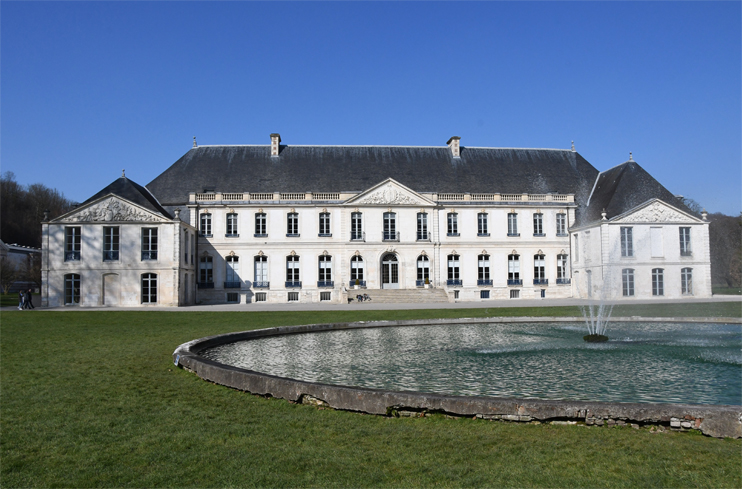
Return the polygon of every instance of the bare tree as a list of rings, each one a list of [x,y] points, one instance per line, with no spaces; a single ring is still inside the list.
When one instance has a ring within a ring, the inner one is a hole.
[[[707,215],[710,222],[709,229],[709,239],[711,259],[712,284],[730,287],[737,287],[742,286],[742,215],[735,217],[717,213]]]
[[[19,279],[20,275],[20,272],[16,264],[12,261],[5,257],[1,257],[0,260],[0,286],[2,289],[4,294],[7,294],[10,288],[15,281]]]

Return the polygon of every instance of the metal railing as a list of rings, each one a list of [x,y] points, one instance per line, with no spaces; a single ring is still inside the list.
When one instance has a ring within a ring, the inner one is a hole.
[[[448,279],[446,283],[447,283],[448,286],[462,286],[462,280],[460,279]]]
[[[522,286],[522,279],[508,279],[507,281],[507,285],[510,286]]]
[[[493,280],[491,279],[478,279],[477,284],[479,286],[492,286],[493,284]]]
[[[119,251],[104,251],[103,254],[103,260],[106,261],[115,261],[119,260]]]
[[[571,279],[569,278],[557,278],[556,280],[556,284],[559,285],[567,285],[571,284]]]
[[[65,256],[64,260],[67,261],[79,261],[81,258],[81,252],[79,251],[67,251],[66,253],[65,251]]]
[[[533,279],[533,285],[548,285],[548,279]]]
[[[351,236],[350,240],[353,241],[361,241],[365,242],[366,240],[365,236],[366,232],[359,233],[355,233],[351,232]]]
[[[317,283],[317,287],[320,288],[333,288],[334,286],[334,281],[318,281]]]
[[[425,280],[416,280],[416,287],[424,287],[425,285]],[[430,282],[428,278],[428,285],[430,285]]]
[[[357,285],[361,287],[366,287],[366,281],[364,280],[358,280],[358,282],[356,285],[356,280],[352,279],[349,281],[349,285],[351,286],[355,286]]]
[[[224,287],[225,289],[230,288],[240,288],[241,286],[241,282],[237,281],[238,282],[224,282]]]
[[[429,233],[418,233],[417,236],[417,241],[425,241],[430,242],[431,240],[431,234]]]
[[[265,281],[261,282],[253,282],[252,285],[253,288],[269,288],[271,282]]]
[[[157,256],[158,252],[156,251],[142,251],[141,254],[141,260],[144,261],[150,261],[157,260]]]
[[[400,232],[382,232],[382,241],[386,241],[399,242],[400,240]]]
[[[301,286],[302,282],[300,281],[286,281],[285,283],[285,287],[288,288],[301,288],[302,284]]]

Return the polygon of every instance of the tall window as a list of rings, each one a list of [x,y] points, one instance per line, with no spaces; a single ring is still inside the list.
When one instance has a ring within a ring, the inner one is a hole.
[[[200,216],[200,235],[206,237],[212,237],[212,215],[209,213],[202,213]]]
[[[351,240],[363,240],[362,213],[358,212],[353,212],[351,215]]]
[[[351,262],[350,277],[351,281],[350,285],[354,285],[356,280],[360,281],[359,282],[364,280],[364,262],[362,256],[354,256],[351,258]]]
[[[269,281],[268,276],[268,257],[259,255],[254,257],[254,286],[259,287],[266,287]]]
[[[538,255],[534,255],[534,280],[545,280],[545,256],[541,254],[536,254]]]
[[[239,237],[238,230],[238,215],[235,213],[228,213],[226,217],[226,236],[231,237]]]
[[[210,256],[202,256],[200,259],[200,272],[199,283],[204,284],[213,283],[213,258]]]
[[[141,283],[142,299],[142,304],[152,304],[157,303],[157,274],[151,273],[147,273],[142,275]]]
[[[254,233],[255,237],[267,237],[266,214],[262,212],[255,213],[255,231]]]
[[[543,229],[543,213],[534,213],[533,216],[533,222],[534,236],[544,236]]]
[[[490,281],[490,255],[478,255],[478,281]]]
[[[428,231],[428,224],[427,213],[422,212],[417,214],[417,240],[429,240]]]
[[[567,278],[567,254],[558,254],[557,257],[557,279],[563,280]]]
[[[653,296],[664,296],[664,277],[663,279],[664,269],[657,268],[652,270],[652,292]]]
[[[562,213],[556,213],[556,232],[557,236],[567,236],[566,227],[566,214]]]
[[[417,280],[424,283],[427,278],[429,284],[430,274],[430,262],[428,257],[424,255],[420,255],[417,259]]]
[[[488,213],[478,213],[478,236],[489,236],[488,225]]]
[[[184,243],[185,241],[184,248],[184,264],[188,264],[189,243],[189,234],[188,232],[184,230]]]
[[[298,217],[298,213],[291,212],[287,214],[287,230],[286,237],[299,237]]]
[[[621,247],[621,256],[626,257],[633,257],[633,244],[632,227],[620,227]]]
[[[327,237],[331,236],[330,217],[330,213],[326,212],[319,213],[319,236],[323,236]]]
[[[691,256],[691,238],[690,234],[691,228],[689,227],[679,227],[679,234],[680,252],[681,256]]]
[[[142,228],[142,241],[141,247],[142,261],[158,260],[158,228]]]
[[[114,261],[119,260],[119,227],[103,227],[103,261]]]
[[[458,227],[458,213],[447,213],[447,236],[459,236]]]
[[[574,259],[576,263],[579,259],[579,244],[578,235],[576,232],[574,235]]]
[[[460,281],[460,259],[459,255],[452,254],[447,256],[448,264],[448,269],[447,267],[448,274],[448,278],[449,282],[454,281]]]
[[[64,277],[65,305],[74,305],[80,303],[80,274],[66,274]]]
[[[681,271],[681,293],[687,295],[693,295],[692,278],[692,268],[682,268]]]
[[[327,286],[332,280],[332,257],[324,255],[319,257],[319,282],[324,282]]]
[[[623,296],[627,297],[634,296],[634,269],[622,269],[622,286]]]
[[[299,266],[299,256],[288,256],[286,260],[286,282],[296,283],[300,281]]]
[[[227,256],[225,262],[226,260],[226,282],[225,287],[231,286],[235,286],[239,287],[241,280],[239,274],[239,256]]]
[[[65,227],[65,261],[79,261],[81,258],[81,227],[74,226],[76,227]]]
[[[520,281],[520,270],[519,255],[515,254],[510,254],[512,255],[508,255],[508,281]]]
[[[396,213],[392,212],[387,212],[383,214],[383,240],[397,240],[396,225]]]
[[[517,213],[508,213],[508,236],[519,236],[518,229],[517,217]]]

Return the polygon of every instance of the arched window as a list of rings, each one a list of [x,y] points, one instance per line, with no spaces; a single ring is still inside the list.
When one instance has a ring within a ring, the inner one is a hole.
[[[146,273],[141,276],[141,295],[143,304],[152,304],[157,303],[157,274],[151,273]]]
[[[420,255],[417,259],[417,286],[422,286],[429,282],[430,276],[430,263],[429,258],[425,255]]]
[[[239,288],[241,285],[241,280],[239,274],[239,256],[226,256],[226,275],[225,288]]]
[[[65,292],[64,305],[78,305],[80,302],[80,298],[81,282],[79,274],[66,274],[64,277]]]
[[[362,257],[358,255],[356,255],[351,258],[350,265],[351,263],[350,272],[350,285],[355,285],[356,280],[358,280],[360,285],[362,285],[360,282],[364,282],[364,261]]]

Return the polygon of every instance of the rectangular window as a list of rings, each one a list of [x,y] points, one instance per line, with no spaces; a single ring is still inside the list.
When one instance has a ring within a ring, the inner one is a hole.
[[[225,261],[226,263],[226,277],[225,288],[239,288],[241,285],[241,280],[239,274],[239,256],[227,256]]]
[[[153,304],[157,303],[157,275],[153,273],[142,274],[142,282],[141,286],[142,296],[142,304]]]
[[[286,263],[286,282],[294,283],[298,283],[300,280],[299,256],[288,256]]]
[[[693,295],[692,278],[692,268],[683,268],[681,271],[681,293],[685,295]]]
[[[519,271],[519,255],[508,255],[508,281],[515,280],[520,280]]]
[[[448,222],[447,231],[447,236],[459,236],[458,227],[458,213],[447,213],[447,224]]]
[[[534,236],[544,236],[543,229],[543,214],[539,213],[535,213],[533,216]]]
[[[634,296],[634,269],[622,269],[622,284],[623,296],[627,297]]]
[[[319,213],[319,237],[332,237],[331,231],[330,224],[330,213],[326,212]]]
[[[663,257],[664,255],[663,238],[662,227],[651,227],[650,230],[651,254],[652,257]]]
[[[184,262],[187,266],[188,262],[189,244],[189,233],[186,231],[184,231],[184,238],[185,242],[184,247]]]
[[[489,236],[488,225],[488,213],[478,213],[478,236]]]
[[[213,283],[213,260],[211,256],[203,256],[200,260],[200,278],[199,282],[202,284]]]
[[[422,282],[417,285],[425,285],[426,280],[429,284],[430,276],[430,262],[429,258],[425,255],[420,255],[417,260],[417,282]]]
[[[449,281],[459,281],[460,279],[459,255],[455,255],[451,254],[453,255],[448,255],[448,269],[447,269]],[[449,284],[452,285],[461,285],[459,284]]]
[[[238,293],[227,293],[227,302],[230,303],[238,303],[240,302],[239,298],[240,294]]]
[[[254,267],[255,271],[254,278],[254,287],[268,287],[268,270],[267,261],[268,261],[266,256],[259,255],[255,257],[254,262]]]
[[[578,235],[576,232],[574,235],[574,252],[573,254],[575,262],[578,262],[579,258],[579,244]]]
[[[80,303],[80,292],[81,288],[80,283],[80,274],[68,274],[64,276],[65,296],[65,305],[75,305]]]
[[[299,300],[299,292],[288,292],[288,301],[291,302],[298,302]]]
[[[567,255],[563,254],[559,254],[557,257],[557,280],[563,280],[567,278]]]
[[[261,292],[255,294],[255,302],[266,302],[267,300],[267,293],[263,292]]]
[[[679,234],[680,252],[681,256],[692,256],[691,247],[691,235],[690,237],[691,227],[679,227]]]
[[[562,213],[558,213],[556,216],[556,232],[557,236],[564,237],[562,236],[567,236],[566,225],[566,214]]]
[[[363,240],[362,217],[362,213],[358,212],[351,213],[351,240]]]
[[[427,213],[417,213],[417,240],[429,240],[428,232],[428,228]]]
[[[517,219],[517,213],[508,213],[508,236],[519,236],[518,230]]]
[[[534,255],[534,280],[538,280],[540,281],[545,279],[545,255]]]
[[[286,237],[299,237],[298,218],[298,213],[291,212],[287,214],[287,230]]]
[[[656,269],[652,269],[652,292],[653,296],[664,296],[664,283],[663,274],[664,270],[658,268]]]
[[[511,289],[510,292],[510,299],[515,299],[519,298],[520,289]]]
[[[331,299],[331,292],[320,292],[320,301],[330,301]]]
[[[266,214],[261,212],[255,213],[255,228],[254,237],[267,237]]]
[[[79,261],[81,258],[81,227],[65,227],[65,261]]]
[[[490,281],[490,255],[478,255],[478,281]],[[480,285],[486,285],[481,283],[480,283]]]
[[[387,212],[383,214],[383,241],[393,241],[398,240],[398,234],[396,231],[396,213],[392,212]]]
[[[354,285],[356,280],[363,281],[364,279],[364,264],[363,260],[361,256],[353,256],[351,259],[351,268],[350,273],[351,281],[351,285]]]
[[[200,216],[200,229],[199,231],[201,236],[208,237],[212,237],[212,224],[211,219],[212,217],[210,213],[202,213]]]
[[[158,259],[158,228],[142,228],[141,255],[142,261],[150,261]]]
[[[481,290],[480,293],[480,299],[489,299],[490,297],[490,291],[488,290]]]
[[[235,213],[228,213],[226,219],[227,217],[226,226],[226,237],[239,237],[238,230],[238,215]]]
[[[119,260],[119,227],[103,227],[103,261],[115,261]]]
[[[331,256],[324,255],[319,257],[319,282],[323,282],[326,286],[327,283],[332,281],[332,260]]]
[[[632,227],[620,227],[621,251],[621,257],[630,257],[634,256],[633,247],[633,234]]]

